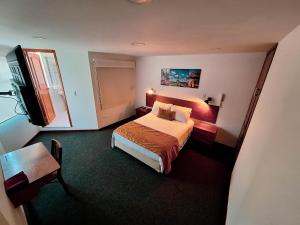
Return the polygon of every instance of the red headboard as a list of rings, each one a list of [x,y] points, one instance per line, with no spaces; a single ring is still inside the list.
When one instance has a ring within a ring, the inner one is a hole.
[[[185,107],[192,108],[192,112],[191,117],[196,119],[213,123],[216,123],[218,113],[219,109],[219,106],[209,105],[204,102],[196,102],[185,100],[169,97],[157,95],[153,94],[153,95],[146,93],[146,106],[151,107],[152,107],[154,103],[156,100],[161,102],[166,103],[172,104]]]

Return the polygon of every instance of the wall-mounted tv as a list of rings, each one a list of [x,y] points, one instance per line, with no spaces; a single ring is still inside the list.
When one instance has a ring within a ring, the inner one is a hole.
[[[26,59],[23,50],[19,44],[18,46],[8,53],[6,57],[13,79],[12,80],[12,85],[14,92],[20,103],[20,107],[29,118],[29,121],[33,124],[41,126],[45,126],[49,124],[44,114],[42,107],[40,103],[39,95],[36,91],[33,79],[31,75],[30,69],[27,63],[26,64]]]

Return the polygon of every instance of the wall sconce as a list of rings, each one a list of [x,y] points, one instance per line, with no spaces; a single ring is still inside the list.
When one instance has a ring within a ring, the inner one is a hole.
[[[207,97],[207,98],[204,102],[208,104],[210,103],[211,100],[212,102],[212,97]]]
[[[150,89],[146,92],[150,95],[156,94],[155,93],[155,89],[152,88]]]

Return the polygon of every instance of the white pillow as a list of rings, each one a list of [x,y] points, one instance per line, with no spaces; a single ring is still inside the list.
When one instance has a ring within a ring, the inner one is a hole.
[[[161,108],[165,110],[170,110],[172,105],[173,104],[168,104],[157,101],[155,101],[153,105],[152,110],[151,112],[156,115],[158,115],[159,108]]]
[[[171,110],[176,112],[175,116],[175,120],[177,121],[186,123],[189,120],[192,110],[191,108],[183,107],[175,105],[172,105]]]

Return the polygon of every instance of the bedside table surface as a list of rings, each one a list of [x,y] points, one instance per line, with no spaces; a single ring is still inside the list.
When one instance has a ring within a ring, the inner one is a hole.
[[[145,106],[141,106],[141,107],[136,108],[136,117],[138,118],[143,116],[151,112],[152,108],[146,107]]]
[[[144,106],[142,106],[135,109],[141,111],[145,112],[149,112],[153,109],[152,108],[146,107]]]
[[[216,125],[203,121],[198,120],[194,119],[193,118],[194,122],[194,128],[206,131],[210,133],[216,133],[218,128],[217,127]]]

